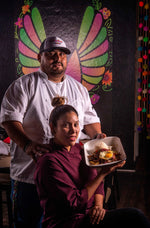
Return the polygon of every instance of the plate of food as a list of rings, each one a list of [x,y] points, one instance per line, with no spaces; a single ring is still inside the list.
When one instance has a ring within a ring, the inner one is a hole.
[[[86,165],[90,166],[91,167],[100,167],[108,165],[112,165],[120,162],[126,160],[126,155],[120,139],[119,137],[111,136],[113,137],[108,137],[101,139],[97,139],[91,140],[85,143],[84,146],[84,152]]]

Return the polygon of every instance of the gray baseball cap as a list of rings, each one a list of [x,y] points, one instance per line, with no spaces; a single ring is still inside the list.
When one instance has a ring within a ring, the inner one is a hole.
[[[70,54],[71,52],[66,46],[65,42],[61,39],[58,37],[52,36],[54,37],[47,37],[42,43],[40,47],[39,53],[40,51],[40,53],[48,51],[52,51],[54,49],[59,49],[63,50],[66,54]]]

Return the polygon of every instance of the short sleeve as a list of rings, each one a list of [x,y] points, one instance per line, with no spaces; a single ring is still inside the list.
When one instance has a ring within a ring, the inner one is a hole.
[[[104,182],[101,182],[101,183],[97,189],[95,193],[96,194],[100,194],[104,196],[105,195],[104,188]]]
[[[24,114],[26,111],[27,106],[28,102],[28,98],[27,91],[25,91],[24,84],[23,86],[22,80],[17,80],[11,84],[7,90],[3,98],[1,108],[0,118],[0,122],[1,124],[6,121],[18,121],[22,123],[23,121]]]
[[[85,90],[81,92],[83,92],[84,102],[84,111],[85,109],[84,116],[84,125],[86,125],[90,123],[94,123],[98,122],[99,124],[100,120],[100,119],[97,114],[91,102],[89,94],[86,88],[83,89]]]

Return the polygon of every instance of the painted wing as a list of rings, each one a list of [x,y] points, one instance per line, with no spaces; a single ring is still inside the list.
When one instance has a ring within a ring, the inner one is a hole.
[[[103,19],[102,14],[98,12],[98,13],[95,14],[94,8],[90,6],[88,7],[87,7],[83,17],[78,38],[76,50],[73,53],[69,61],[68,66],[66,72],[68,74],[84,85],[88,90],[89,91],[93,89],[97,84],[99,84],[102,79],[105,72],[105,64],[107,63],[108,59],[108,54],[109,44],[107,34],[107,30],[105,26],[103,26]]]
[[[23,18],[23,28],[20,29],[20,38],[18,44],[19,56],[19,60],[22,66],[22,70],[23,74],[27,74],[38,70],[40,65],[37,59],[37,54],[39,53],[39,49],[42,42],[46,37],[45,31],[41,16],[39,11],[36,7],[32,9],[31,14],[32,15],[26,14]]]

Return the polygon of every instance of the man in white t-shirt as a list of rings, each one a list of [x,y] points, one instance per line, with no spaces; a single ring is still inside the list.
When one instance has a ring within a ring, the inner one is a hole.
[[[37,196],[33,178],[35,167],[35,156],[40,156],[44,153],[49,151],[47,145],[52,136],[49,125],[49,119],[50,113],[53,108],[51,104],[51,99],[57,96],[65,96],[67,103],[75,107],[79,114],[80,129],[84,131],[89,138],[102,137],[106,137],[101,131],[100,120],[92,106],[87,89],[80,83],[71,77],[64,74],[67,66],[67,54],[70,54],[70,50],[66,46],[65,42],[61,39],[57,37],[48,37],[41,45],[38,57],[40,64],[40,71],[26,75],[25,75],[13,82],[9,87],[4,96],[1,107],[0,122],[5,129],[7,133],[12,140],[11,147],[11,152],[12,158],[10,170],[13,186],[12,190],[16,189],[17,195],[15,208],[17,208],[15,220],[16,227],[21,227],[21,228],[29,226],[33,228],[38,226],[39,219],[42,213],[40,209],[39,201]],[[83,138],[83,133],[81,130],[79,138]]]

